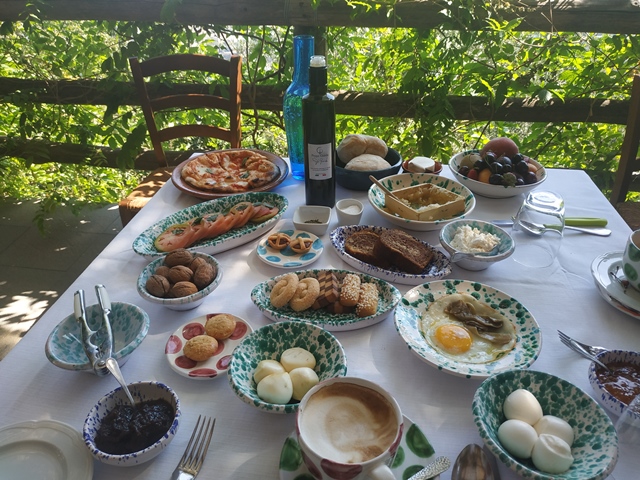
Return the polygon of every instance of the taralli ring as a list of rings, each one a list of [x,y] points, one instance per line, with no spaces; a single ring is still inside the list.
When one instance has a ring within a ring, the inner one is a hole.
[[[296,253],[300,254],[309,252],[311,250],[313,242],[312,239],[299,237],[291,241],[289,245],[291,249]]]
[[[289,303],[296,291],[299,281],[298,276],[294,273],[289,273],[282,276],[273,287],[270,296],[270,301],[273,306],[277,308],[283,307]]]
[[[291,238],[287,234],[283,233],[277,233],[269,236],[267,241],[269,246],[277,250],[282,250],[289,246],[291,242]]]

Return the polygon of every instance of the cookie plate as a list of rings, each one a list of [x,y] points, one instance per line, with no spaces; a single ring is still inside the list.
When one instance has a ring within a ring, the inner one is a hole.
[[[261,260],[269,265],[280,268],[300,268],[312,263],[318,259],[324,250],[323,242],[315,235],[309,232],[295,229],[275,229],[262,239],[258,245],[256,251],[258,256]],[[313,243],[310,251],[303,254],[296,253],[288,246],[282,250],[276,250],[268,245],[268,236],[275,233],[283,233],[289,236],[292,240],[299,237],[311,239]]]
[[[301,312],[296,312],[288,306],[281,308],[275,308],[271,305],[270,298],[271,291],[281,276],[274,277],[257,285],[252,291],[251,298],[254,303],[266,317],[275,322],[286,321],[305,321],[322,327],[329,331],[343,331],[364,328],[382,321],[393,312],[400,300],[401,294],[397,288],[385,281],[363,273],[357,273],[345,270],[326,269],[334,273],[339,283],[348,273],[354,273],[359,276],[362,283],[375,283],[378,289],[379,295],[377,310],[375,314],[367,317],[359,317],[354,313],[335,314],[329,312],[323,308],[316,310],[310,308]],[[308,277],[317,277],[322,270],[315,269],[295,272],[300,279]]]

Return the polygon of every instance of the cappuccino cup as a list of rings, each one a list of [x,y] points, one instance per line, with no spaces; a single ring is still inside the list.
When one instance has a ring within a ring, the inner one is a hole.
[[[328,480],[340,479],[345,480],[396,480],[390,468],[401,440],[403,429],[403,416],[395,399],[385,390],[375,383],[357,377],[335,377],[322,382],[310,389],[300,402],[296,420],[296,433],[304,461],[311,474],[317,479]]]
[[[632,232],[628,238],[625,248],[622,261],[623,272],[630,285],[637,290],[640,291],[640,230]]]

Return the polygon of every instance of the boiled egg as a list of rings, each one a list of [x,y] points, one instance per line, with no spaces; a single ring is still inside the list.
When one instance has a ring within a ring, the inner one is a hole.
[[[293,387],[289,372],[280,372],[278,373],[273,373],[263,378],[257,385],[257,395],[263,400],[270,403],[279,404],[286,404],[291,400],[293,393]]]
[[[253,378],[257,385],[264,378],[269,375],[275,373],[280,373],[285,372],[285,370],[281,363],[275,360],[267,359],[259,362],[254,372]]]
[[[557,474],[567,471],[573,463],[574,459],[572,455],[570,446],[562,439],[554,435],[542,434],[537,439],[532,450],[531,459],[536,468],[546,473]]]
[[[315,371],[308,367],[300,367],[294,369],[289,372],[293,387],[293,391],[292,398],[299,401],[312,387],[319,383],[319,379]]]
[[[535,444],[538,438],[538,434],[531,425],[521,420],[512,419],[506,421],[501,424],[497,432],[498,438],[502,445],[508,452],[517,457],[524,459],[530,458]]]
[[[538,435],[547,434],[554,435],[562,439],[570,446],[573,444],[574,436],[574,431],[570,424],[561,418],[551,415],[545,415],[533,426],[538,434]]]
[[[503,413],[507,419],[517,419],[523,421],[532,426],[536,424],[543,416],[543,412],[540,404],[534,395],[526,389],[517,389],[508,395],[503,404]]]
[[[294,347],[284,351],[281,355],[280,362],[286,371],[289,372],[296,368],[305,367],[313,369],[316,365],[316,360],[312,353],[305,349],[298,347]]]

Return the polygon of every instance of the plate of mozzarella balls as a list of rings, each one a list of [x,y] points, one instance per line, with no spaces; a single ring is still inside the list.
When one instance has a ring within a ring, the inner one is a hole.
[[[366,191],[373,184],[369,177],[371,175],[378,179],[398,173],[402,163],[401,155],[394,149],[389,147],[384,140],[374,136],[359,134],[348,134],[338,145],[337,150],[336,173],[336,183],[348,189]]]
[[[553,480],[570,478],[584,480],[603,480],[613,471],[618,457],[618,439],[611,419],[597,402],[586,393],[566,380],[544,372],[520,369],[514,369],[489,376],[478,388],[473,399],[472,409],[474,420],[483,441],[492,454],[521,477],[539,480]]]

